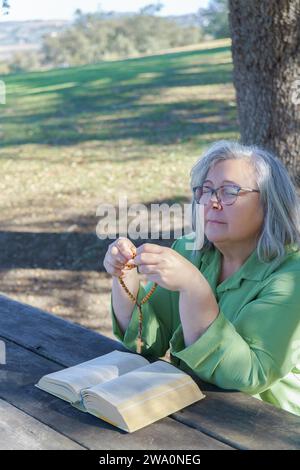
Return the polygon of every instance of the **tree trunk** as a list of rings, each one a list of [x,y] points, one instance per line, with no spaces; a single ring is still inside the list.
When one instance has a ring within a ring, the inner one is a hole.
[[[296,184],[300,185],[300,0],[229,0],[229,19],[232,38],[232,51],[234,66],[233,78],[236,90],[238,110],[242,142],[249,144],[258,144],[273,151],[279,156],[294,178]]]

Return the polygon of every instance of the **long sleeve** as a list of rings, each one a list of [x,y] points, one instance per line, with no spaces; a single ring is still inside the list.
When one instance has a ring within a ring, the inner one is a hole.
[[[201,378],[222,388],[239,390],[254,395],[262,392],[267,389],[278,380],[287,375],[296,365],[295,345],[299,345],[300,333],[300,271],[293,271],[273,274],[260,292],[256,299],[245,305],[236,316],[230,316],[237,319],[231,323],[221,308],[218,316],[202,336],[191,345],[185,347],[181,323],[177,328],[171,341],[171,355],[184,363],[190,368]]]

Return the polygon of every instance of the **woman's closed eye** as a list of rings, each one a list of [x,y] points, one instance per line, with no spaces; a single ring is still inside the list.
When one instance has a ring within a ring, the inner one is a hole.
[[[239,187],[235,186],[225,185],[218,188],[223,192],[224,192],[228,194],[236,195],[239,191]],[[202,188],[203,193],[208,193],[213,191],[215,189],[209,186],[203,186],[203,190]]]

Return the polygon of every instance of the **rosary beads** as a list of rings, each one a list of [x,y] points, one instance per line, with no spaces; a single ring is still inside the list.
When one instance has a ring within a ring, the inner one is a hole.
[[[133,302],[137,305],[139,312],[139,324],[138,328],[137,347],[137,353],[141,355],[143,343],[142,338],[142,324],[143,320],[142,311],[142,306],[145,302],[149,301],[148,300],[155,290],[157,286],[155,282],[151,289],[146,295],[140,302],[138,302],[137,297],[134,296],[129,290],[125,284],[123,278],[122,280],[122,276],[123,275],[119,276],[119,282]],[[128,269],[132,269],[136,267],[135,265],[125,264],[125,265]],[[136,255],[135,249],[131,249],[131,250],[133,254],[132,258],[134,259]]]

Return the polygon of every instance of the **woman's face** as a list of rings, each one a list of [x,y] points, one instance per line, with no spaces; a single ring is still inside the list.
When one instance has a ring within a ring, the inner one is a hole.
[[[263,210],[260,203],[259,198],[260,194],[255,192],[243,192],[241,191],[233,205],[218,204],[215,193],[212,198],[204,208],[205,226],[205,234],[209,241],[222,244],[235,243],[256,243],[259,234],[261,230],[264,218]],[[255,179],[254,170],[249,162],[242,160],[233,160],[218,161],[209,171],[204,182],[205,186],[209,186],[217,188],[224,184],[229,184],[229,181],[246,188],[258,189]],[[223,223],[213,223],[213,219]]]

